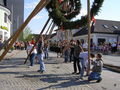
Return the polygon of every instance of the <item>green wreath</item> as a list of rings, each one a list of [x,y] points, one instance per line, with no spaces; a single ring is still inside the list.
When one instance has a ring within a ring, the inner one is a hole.
[[[50,2],[46,7],[47,11],[49,12],[49,16],[52,17],[52,18],[54,22],[57,26],[62,27],[65,29],[75,29],[81,27],[86,26],[86,25],[88,22],[87,15],[80,17],[82,18],[74,21],[71,21],[72,17],[73,18],[80,13],[81,5],[81,4],[80,0],[65,0],[61,3],[60,4],[58,0],[51,0]],[[102,6],[102,5],[104,1],[105,0],[94,0],[91,10],[91,17],[92,17],[98,14],[99,11]],[[67,16],[65,11],[64,13],[64,10],[62,10],[61,5],[66,2],[68,1],[70,1],[74,2],[74,5],[71,7],[74,7],[74,12],[68,11]]]

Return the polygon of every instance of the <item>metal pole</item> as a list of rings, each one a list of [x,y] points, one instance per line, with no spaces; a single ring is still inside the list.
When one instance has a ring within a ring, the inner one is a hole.
[[[0,62],[2,60],[12,46],[17,39],[20,34],[27,25],[31,20],[37,13],[35,12],[38,12],[38,8],[40,11],[43,7],[44,6],[45,6],[50,2],[46,0],[41,0],[32,12],[22,25],[20,27],[17,31],[17,32],[11,41],[7,48],[2,54],[0,57]]]
[[[90,37],[91,33],[91,28],[90,23],[91,23],[90,10],[90,0],[87,0],[87,11],[88,15],[87,13],[88,17],[88,69],[87,73],[89,76],[90,70],[90,48],[91,40],[90,42],[91,38],[91,35]]]
[[[25,65],[27,61],[31,54],[31,52],[32,52],[39,41],[40,36],[41,36],[49,22],[51,18],[49,17],[47,21],[39,35],[34,45],[30,51],[30,52],[27,57],[25,61],[24,62]]]

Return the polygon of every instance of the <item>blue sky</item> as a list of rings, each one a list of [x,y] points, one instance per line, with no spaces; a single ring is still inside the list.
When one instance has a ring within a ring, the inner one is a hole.
[[[120,15],[119,8],[120,0],[104,0],[104,2],[103,6],[100,11],[98,15],[99,16],[94,17],[97,19],[102,19],[109,20],[120,21]],[[28,26],[31,28],[33,34],[34,33],[39,34],[44,25],[48,18],[48,14],[46,10],[44,9],[38,13],[39,14],[35,16],[31,21]],[[24,16],[24,20],[26,19],[38,3],[40,0],[25,0],[25,5]],[[85,15],[87,11],[86,10],[86,6],[87,8],[86,4],[87,0],[81,0],[82,6],[82,8],[81,15]],[[79,18],[81,16],[79,15],[75,18]],[[92,2],[95,0],[89,0]]]

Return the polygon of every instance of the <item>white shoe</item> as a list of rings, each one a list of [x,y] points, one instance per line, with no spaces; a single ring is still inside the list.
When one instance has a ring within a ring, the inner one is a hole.
[[[32,68],[34,66],[28,66],[28,68]]]
[[[84,80],[83,77],[80,77],[81,80]]]

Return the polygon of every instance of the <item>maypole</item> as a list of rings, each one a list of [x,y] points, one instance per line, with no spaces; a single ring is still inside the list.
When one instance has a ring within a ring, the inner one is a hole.
[[[87,73],[89,76],[90,70],[90,47],[91,41],[90,42],[91,39],[91,35],[90,37],[91,33],[91,26],[90,25],[91,21],[91,17],[90,12],[91,14],[90,9],[90,0],[87,0],[87,9],[88,21],[88,69]]]

